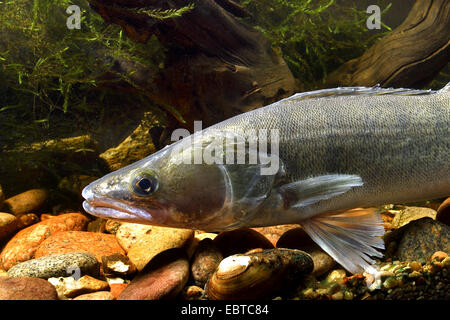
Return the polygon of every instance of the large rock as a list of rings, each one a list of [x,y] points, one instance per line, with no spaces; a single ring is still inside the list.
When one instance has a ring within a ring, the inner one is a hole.
[[[57,254],[76,252],[87,252],[95,256],[100,264],[103,256],[107,256],[116,253],[125,254],[125,252],[118,243],[114,235],[80,231],[67,231],[65,232],[59,232],[44,240],[36,251],[35,256],[37,258]]]
[[[67,253],[47,256],[30,260],[17,264],[8,270],[8,275],[12,277],[34,277],[47,279],[54,277],[66,277],[70,276],[79,277],[86,274],[94,276],[99,275],[99,263],[93,255],[83,252],[77,253]]]
[[[16,264],[34,258],[35,253],[40,244],[46,239],[52,235],[62,231],[77,230],[84,230],[89,219],[80,213],[68,213],[45,220],[24,229],[17,233],[5,246],[0,255],[0,262],[6,271]]]
[[[168,300],[176,298],[188,281],[189,275],[189,263],[185,252],[180,249],[172,249],[160,254],[147,265],[132,281],[122,292],[119,296],[117,300]]]
[[[166,250],[174,248],[186,248],[194,237],[194,231],[189,229],[183,229],[160,227],[153,226],[149,231],[137,240],[130,248],[128,252],[128,257],[134,264],[138,270],[142,270],[153,257]]]
[[[450,227],[444,224],[429,218],[423,218],[411,222],[398,230],[401,234],[401,239],[399,240],[396,255],[400,261],[404,261],[408,260],[413,261],[419,261],[423,262],[428,259],[437,251],[450,252]]]
[[[0,277],[0,300],[58,300],[57,292],[54,286],[47,281],[42,279],[37,278],[19,277],[21,278]]]
[[[139,238],[140,238],[148,232],[151,232],[151,228],[157,228],[150,225],[146,225],[133,223],[129,223],[125,222],[120,225],[115,233],[116,236],[120,245],[128,252],[132,245],[137,242]]]

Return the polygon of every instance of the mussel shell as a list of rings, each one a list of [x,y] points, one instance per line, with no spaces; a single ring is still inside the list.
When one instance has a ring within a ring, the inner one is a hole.
[[[294,284],[296,279],[301,279],[302,276],[311,272],[313,268],[313,263],[311,257],[306,253],[300,250],[282,249],[268,249],[270,250],[254,251],[249,253],[232,255],[222,260],[218,267],[205,286],[205,290],[209,299],[220,300],[241,300],[262,299],[269,298],[279,292],[282,288],[286,289]]]

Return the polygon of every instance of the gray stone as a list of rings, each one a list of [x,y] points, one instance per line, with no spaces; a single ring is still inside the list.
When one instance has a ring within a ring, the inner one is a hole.
[[[437,251],[450,252],[450,227],[444,224],[430,218],[423,218],[411,222],[398,230],[396,230],[401,232],[401,239],[398,243],[396,255],[400,261],[419,261],[423,262],[430,258],[432,254]]]
[[[78,278],[86,274],[94,276],[99,275],[99,263],[95,257],[89,253],[80,252],[76,253],[69,253],[46,256],[39,258],[30,260],[17,264],[8,270],[8,276],[13,277],[31,277],[47,279],[53,277],[66,277],[71,276],[75,278]]]

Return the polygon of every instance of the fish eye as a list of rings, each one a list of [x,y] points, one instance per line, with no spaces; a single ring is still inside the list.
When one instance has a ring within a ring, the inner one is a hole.
[[[157,190],[158,186],[158,181],[156,177],[153,173],[146,172],[142,172],[135,175],[131,182],[131,187],[134,193],[140,196],[148,196],[152,194]]]

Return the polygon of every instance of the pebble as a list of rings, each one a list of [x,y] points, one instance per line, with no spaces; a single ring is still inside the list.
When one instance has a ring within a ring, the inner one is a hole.
[[[105,224],[105,232],[112,234],[116,234],[119,228],[123,223],[116,220],[108,219],[107,220]]]
[[[111,292],[107,291],[100,291],[96,292],[85,294],[80,295],[74,298],[73,300],[115,300],[116,298]]]
[[[36,214],[32,213],[28,213],[26,214],[22,214],[17,216],[18,220],[18,229],[22,229],[37,223],[39,222],[39,218]]]
[[[281,236],[286,232],[292,229],[298,228],[301,226],[297,224],[289,224],[287,225],[282,225],[265,227],[251,228],[251,229],[256,231],[260,233],[270,241],[275,248],[277,246],[276,245]]]
[[[187,283],[189,276],[189,264],[186,253],[180,249],[172,249],[164,252],[150,262],[131,282],[122,292],[119,296],[117,300],[168,300],[175,299],[179,294]]]
[[[79,213],[68,213],[37,223],[18,232],[6,245],[3,249],[0,255],[0,262],[5,270],[7,270],[16,264],[34,258],[35,253],[36,251],[43,241],[52,235],[62,231],[75,230],[82,230],[86,227],[88,220],[85,216]]]
[[[110,289],[111,294],[117,299],[122,292],[129,284],[127,283],[109,283]]]
[[[440,251],[435,252],[431,257],[430,260],[432,260],[443,261],[448,255],[447,253]]]
[[[441,222],[449,226],[450,226],[450,197],[449,197],[438,207],[436,216],[436,220]]]
[[[91,293],[93,292],[109,290],[109,284],[105,281],[99,280],[90,276],[86,275],[77,280],[72,277],[67,277],[49,278],[48,281],[55,287],[58,294],[59,299],[73,298],[82,294]]]
[[[450,268],[450,257],[447,256],[442,262],[442,266],[445,268]]]
[[[68,277],[77,274],[78,277],[84,274],[95,275],[99,275],[99,264],[96,258],[91,254],[83,252],[79,252],[77,253],[67,253],[47,256],[26,261],[15,265],[8,270],[8,275],[12,277],[32,277],[48,279],[54,277]]]
[[[47,191],[43,189],[32,189],[12,197],[4,201],[3,207],[7,211],[15,215],[17,215],[39,210],[45,203],[48,197]]]
[[[396,254],[401,261],[414,261],[426,261],[431,255],[437,251],[450,252],[450,227],[444,224],[430,218],[423,218],[418,220],[413,221],[401,228],[402,230],[402,237],[398,245]]]
[[[241,253],[245,253],[252,249],[258,248],[267,249],[273,249],[274,247],[272,243],[265,237],[260,233],[252,229],[244,228],[235,230],[222,232],[213,240],[215,245],[219,248],[225,258],[226,257],[232,255]]]
[[[18,228],[19,220],[14,215],[7,213],[0,212],[0,241],[4,240],[5,239],[14,233]]]
[[[392,221],[392,225],[397,228],[404,226],[412,221],[427,217],[434,219],[436,218],[436,211],[430,208],[422,207],[416,207],[410,206],[412,207],[407,207],[402,210],[395,215]]]
[[[191,265],[191,274],[195,284],[200,287],[203,287],[214,272],[219,264],[223,258],[222,253],[214,243],[212,239],[206,238],[199,242],[199,243],[193,257]]]
[[[203,289],[200,287],[193,285],[194,286],[189,286],[184,288],[181,294],[182,298],[185,300],[204,300],[204,296],[205,294],[204,289]]]
[[[87,252],[95,256],[100,263],[101,263],[103,256],[107,256],[116,253],[125,254],[124,250],[121,248],[114,235],[81,231],[65,231],[54,234],[42,242],[34,254],[36,258],[57,254],[76,252]]]
[[[213,240],[217,237],[218,234],[216,233],[212,233],[200,232],[202,233],[195,234],[195,237],[199,242],[204,239],[208,239],[206,238]]]
[[[302,250],[308,253],[312,257],[314,264],[314,269],[312,274],[318,277],[326,273],[332,269],[336,264],[333,258],[321,249],[309,236],[302,228],[298,227],[289,230],[282,235],[276,244],[277,248],[284,248],[297,249]]]
[[[122,277],[126,278],[133,275],[137,272],[137,268],[130,260],[126,255],[116,253],[114,254],[102,257],[102,265],[103,271],[106,276],[113,276]]]
[[[335,283],[341,285],[345,284],[344,283],[344,279],[346,276],[346,271],[342,269],[336,269],[329,273],[325,280],[325,282],[329,283]]]
[[[409,267],[414,271],[420,271],[422,268],[422,266],[420,262],[416,261],[413,261],[409,263]]]
[[[105,219],[100,218],[96,218],[96,219],[88,223],[87,230],[89,232],[93,232],[104,233],[106,229],[105,225],[107,220]]]
[[[26,277],[15,278],[5,277],[0,277],[0,300],[58,300],[57,292],[54,286],[47,281],[43,279]]]
[[[194,231],[189,229],[183,229],[160,227],[152,226],[152,228],[135,242],[130,248],[127,255],[140,272],[156,255],[166,250],[174,248],[187,248],[194,237]]]
[[[140,238],[148,232],[151,232],[153,226],[133,223],[129,223],[125,222],[120,225],[115,233],[119,243],[124,250],[128,252],[132,245],[137,242],[139,238]]]

